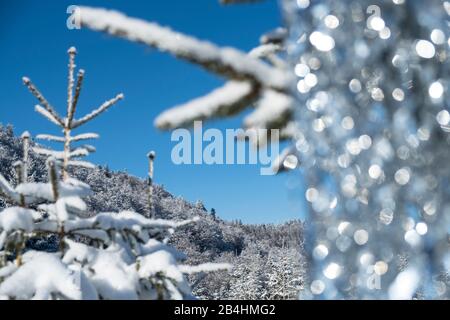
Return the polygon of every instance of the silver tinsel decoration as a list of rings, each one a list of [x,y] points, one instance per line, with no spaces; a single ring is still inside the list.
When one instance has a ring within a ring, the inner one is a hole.
[[[289,30],[288,56],[298,80],[295,89],[298,100],[297,117],[299,126],[296,145],[306,186],[304,195],[309,207],[308,219],[309,231],[307,245],[311,260],[309,284],[302,297],[325,299],[444,299],[450,297],[450,255],[449,242],[450,220],[450,152],[449,39],[450,2],[439,0],[416,1],[412,0],[284,0],[283,7]]]

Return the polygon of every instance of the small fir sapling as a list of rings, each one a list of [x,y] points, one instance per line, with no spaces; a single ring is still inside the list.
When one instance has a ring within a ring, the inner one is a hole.
[[[124,97],[122,93],[111,99],[106,101],[98,108],[81,118],[75,120],[75,115],[77,108],[80,93],[82,88],[85,72],[82,68],[78,71],[76,85],[74,77],[76,49],[72,46],[68,51],[69,56],[68,73],[67,106],[66,115],[63,119],[44,97],[28,77],[24,77],[23,81],[30,91],[39,101],[41,105],[36,105],[35,110],[42,115],[48,120],[61,128],[63,132],[63,136],[56,136],[45,134],[36,136],[37,139],[46,140],[63,144],[63,151],[54,151],[49,149],[37,147],[32,149],[37,153],[46,156],[54,156],[61,164],[61,172],[64,180],[69,179],[68,168],[72,166],[91,168],[94,166],[90,163],[78,159],[86,156],[95,151],[95,148],[89,145],[84,145],[77,147],[72,147],[73,143],[85,141],[91,139],[95,139],[99,136],[94,133],[86,133],[72,136],[72,131],[85,124],[107,110]]]
[[[154,167],[154,162],[156,155],[155,151],[150,151],[147,155],[149,161],[148,182],[148,217],[153,218],[155,217],[155,212],[153,200],[153,187]]]

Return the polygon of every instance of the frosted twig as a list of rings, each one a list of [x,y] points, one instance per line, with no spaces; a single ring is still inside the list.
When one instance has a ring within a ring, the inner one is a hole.
[[[82,134],[71,137],[71,141],[74,142],[85,140],[94,139],[98,139],[99,137],[99,135],[95,133],[84,133],[86,134]]]
[[[31,93],[39,100],[42,105],[52,116],[60,126],[64,126],[64,122],[58,114],[45,98],[40,92],[34,85],[29,78],[25,77],[22,78],[24,84],[25,84]]]
[[[33,147],[33,151],[38,154],[46,156],[53,157],[59,160],[64,158],[64,152],[60,151],[56,151],[44,148],[37,147]]]
[[[150,218],[154,218],[155,216],[153,200],[153,186],[154,166],[154,161],[156,154],[153,150],[147,154],[149,161],[148,183],[148,196],[149,216]]]
[[[174,107],[161,113],[155,120],[155,125],[161,129],[168,129],[191,125],[196,120],[209,119],[215,117],[229,116],[238,113],[258,99],[259,93],[259,87],[253,85],[249,82],[229,81],[223,86],[202,97],[193,100],[185,104]]]
[[[39,105],[36,105],[34,110],[43,116],[51,122],[59,126],[63,126],[64,125],[60,123],[58,119],[53,116],[49,111]]]
[[[28,174],[29,158],[30,138],[30,133],[26,130],[21,136],[23,144],[23,182],[27,183],[28,179]]]
[[[52,135],[44,134],[40,134],[36,136],[36,139],[43,140],[45,140],[55,142],[64,142],[64,137],[61,137]]]
[[[85,72],[84,70],[80,69],[78,72],[74,98],[73,99],[73,103],[72,101],[73,106],[70,113],[68,115],[68,122],[71,126],[73,119],[76,109],[79,97],[81,90]]]
[[[95,165],[89,162],[85,161],[74,160],[70,160],[68,163],[69,166],[82,167],[88,169],[94,169],[95,167]]]
[[[58,174],[56,168],[56,163],[55,159],[51,158],[49,158],[47,162],[49,181],[51,184],[53,196],[55,202],[57,201],[59,197],[58,180]]]
[[[192,274],[204,272],[219,271],[228,271],[232,269],[232,265],[227,263],[206,263],[195,266],[185,265],[180,265],[179,267],[181,272],[185,273],[186,274]]]
[[[110,108],[120,100],[124,98],[124,97],[123,93],[119,94],[114,98],[109,100],[104,103],[97,109],[80,119],[76,120],[72,123],[72,125],[71,129],[74,129],[82,125],[91,120]]]

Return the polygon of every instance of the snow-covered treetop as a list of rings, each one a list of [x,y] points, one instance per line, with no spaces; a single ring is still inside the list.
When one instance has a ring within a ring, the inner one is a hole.
[[[71,143],[98,138],[98,135],[93,133],[87,133],[74,136],[70,136],[73,130],[90,121],[104,112],[114,105],[125,96],[122,93],[111,99],[106,101],[99,107],[81,118],[75,119],[75,115],[79,97],[85,75],[85,71],[81,69],[78,71],[76,84],[74,79],[75,63],[75,56],[77,53],[76,47],[71,47],[68,51],[69,56],[68,73],[67,108],[65,117],[61,117],[55,109],[47,100],[31,81],[28,77],[23,77],[23,81],[30,91],[39,101],[41,105],[36,105],[35,110],[49,121],[63,129],[63,136],[57,136],[45,134],[37,135],[36,138],[49,141],[63,143],[64,147],[62,151],[55,151],[45,148],[35,147],[34,151],[39,154],[54,158],[61,162],[62,166],[62,171],[64,179],[68,178],[67,170],[69,166],[75,166],[91,168],[94,166],[91,163],[78,160],[78,158],[86,156],[95,151],[95,148],[89,145],[83,145],[72,149]]]
[[[286,30],[279,28],[261,38],[261,46],[253,50],[248,54],[229,47],[220,47],[209,42],[200,40],[144,20],[128,17],[120,12],[98,8],[80,7],[78,12],[82,26],[127,39],[134,42],[140,42],[165,52],[171,53],[178,58],[197,64],[211,72],[225,77],[231,80],[222,87],[217,89],[203,97],[195,99],[190,102],[176,106],[164,112],[157,117],[154,123],[158,128],[167,129],[190,126],[194,121],[234,115],[254,104],[257,109],[256,117],[272,118],[271,122],[248,122],[243,125],[252,128],[270,129],[270,124],[276,124],[276,128],[283,129],[291,119],[291,107],[285,103],[289,98],[289,87],[292,82],[292,77],[286,70],[286,63],[276,54],[284,50],[282,41],[286,34]],[[279,98],[268,101],[267,92],[277,92]],[[236,1],[224,1],[224,3],[252,2],[243,0]],[[269,104],[273,106],[259,109],[261,105],[266,106]]]

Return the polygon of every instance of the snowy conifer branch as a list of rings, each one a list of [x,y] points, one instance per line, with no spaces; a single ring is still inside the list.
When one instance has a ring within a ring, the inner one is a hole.
[[[51,113],[44,108],[39,105],[36,105],[34,110],[43,116],[48,120],[53,123],[59,126],[62,126],[58,119],[54,117]]]
[[[71,137],[71,141],[74,142],[82,141],[83,140],[98,139],[99,137],[99,135],[95,133],[84,133],[86,134],[82,134]]]
[[[116,96],[116,97],[109,100],[105,102],[97,109],[80,119],[76,120],[72,123],[71,129],[74,129],[86,123],[99,115],[107,110],[115,104],[120,100],[124,99],[124,95],[121,93]]]
[[[10,184],[4,177],[1,173],[0,175],[0,192],[4,195],[9,199],[16,203],[20,201],[20,194],[14,190],[14,189]]]
[[[257,100],[259,92],[259,88],[249,82],[228,81],[224,86],[213,91],[207,95],[193,100],[183,105],[177,106],[165,111],[155,119],[155,125],[161,129],[170,129],[185,126],[189,126],[196,120],[200,120],[233,115],[241,111],[249,105]]]
[[[77,77],[77,81],[76,85],[75,92],[72,103],[72,106],[69,113],[68,114],[67,118],[68,123],[72,123],[75,114],[78,101],[81,90],[85,72],[81,69],[78,73]]]
[[[149,215],[147,216],[154,218],[155,216],[153,198],[153,188],[154,168],[154,162],[156,155],[155,151],[150,151],[147,155],[149,161],[148,182],[148,205]]]
[[[264,45],[265,44],[279,44],[277,45],[283,44],[284,41],[288,35],[288,33],[287,29],[282,27],[279,27],[275,29],[268,32],[264,34],[260,37],[260,43]]]
[[[180,265],[180,271],[186,274],[193,274],[203,272],[224,271],[228,271],[232,269],[232,265],[231,264],[223,263],[206,263],[194,266],[186,265]]]
[[[60,151],[54,151],[49,149],[38,147],[32,147],[33,151],[38,154],[41,155],[49,157],[54,157],[54,158],[59,160],[63,159],[64,155],[64,152]]]
[[[40,92],[34,85],[29,78],[25,77],[23,77],[23,81],[24,85],[26,85],[29,90],[39,101],[45,109],[52,117],[52,122],[54,122],[63,127],[64,123],[60,116],[58,114]]]
[[[66,119],[67,123],[66,125],[70,124],[73,117],[75,106],[73,102],[73,97],[74,77],[74,73],[75,65],[74,61],[76,53],[76,49],[75,47],[71,47],[68,51],[69,56],[68,73],[68,79],[67,100],[67,117]]]
[[[59,189],[58,174],[56,168],[57,165],[55,159],[51,158],[49,158],[47,162],[48,174],[49,180],[51,187],[53,197],[53,201],[57,201],[59,197],[60,192]]]
[[[241,4],[248,3],[261,2],[266,0],[220,0],[220,3],[225,5],[234,4]]]
[[[189,36],[173,31],[168,28],[162,27],[157,24],[134,18],[129,17],[117,11],[86,7],[80,7],[80,14],[81,24],[94,30],[101,31],[136,42],[141,42],[165,52],[169,52],[178,58],[186,60],[202,66],[212,72],[236,80],[249,80],[263,86],[285,91],[289,83],[289,78],[286,73],[249,56],[243,52],[232,48],[221,48],[209,42],[201,41]]]
[[[40,134],[36,136],[36,139],[43,140],[45,140],[55,142],[64,142],[64,137],[61,137],[52,135],[44,134]]]

